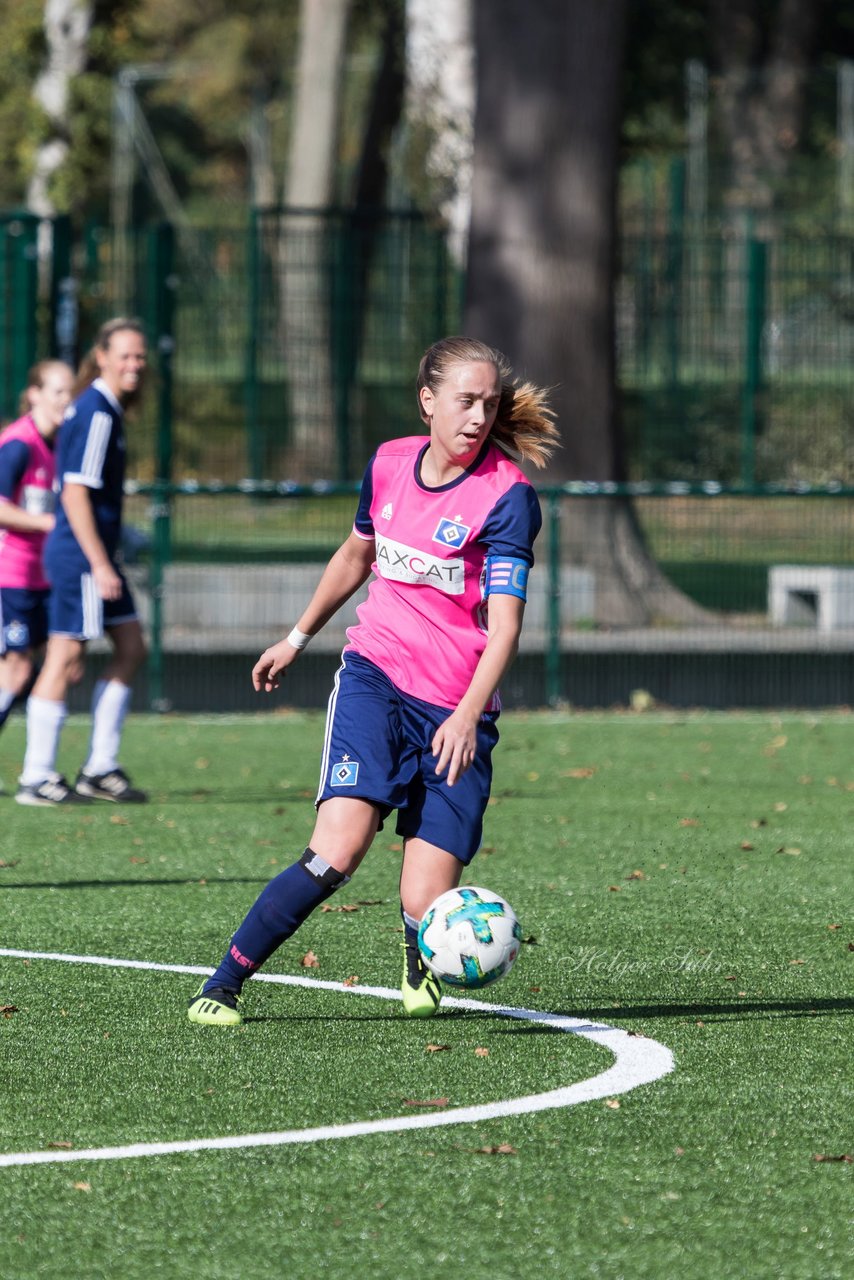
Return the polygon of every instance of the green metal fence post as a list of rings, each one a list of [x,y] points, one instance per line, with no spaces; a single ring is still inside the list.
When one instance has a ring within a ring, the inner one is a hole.
[[[248,478],[259,480],[265,478],[264,445],[261,432],[258,363],[258,337],[261,330],[260,300],[261,296],[261,267],[259,210],[251,209],[247,238],[247,272],[248,280],[245,391]]]
[[[71,257],[72,243],[71,219],[67,214],[52,219],[52,243],[50,267],[50,288],[48,321],[49,333],[49,347],[51,355],[73,366],[77,361],[78,316],[77,281],[73,278]]]
[[[561,549],[560,526],[562,511],[560,491],[551,490],[548,494],[549,533],[548,548],[548,589],[546,675],[546,703],[553,707],[559,703],[561,690],[560,673],[561,638]]]
[[[332,234],[332,244],[330,281],[332,304],[331,335],[332,348],[337,481],[340,485],[349,481],[350,455],[350,400],[354,366],[353,334],[357,327],[355,322],[354,277],[356,266],[356,239],[371,234],[358,220],[344,216],[336,220]]]
[[[18,398],[26,383],[27,373],[37,356],[38,292],[38,256],[37,249],[38,219],[25,213],[3,218],[0,234],[2,301],[3,346],[2,375],[0,382],[0,416],[17,417]]]
[[[667,321],[667,382],[671,388],[675,388],[679,379],[680,353],[680,328],[682,305],[682,291],[684,227],[685,181],[685,160],[678,156],[670,164],[667,272],[668,294]]]
[[[151,511],[154,532],[151,569],[152,620],[149,666],[149,703],[152,710],[164,711],[169,709],[163,686],[163,572],[171,557],[172,451],[172,370],[175,293],[177,282],[174,272],[174,228],[164,223],[153,229],[149,245],[154,299],[153,316],[159,378],[159,402],[157,448],[157,478],[154,489]]]
[[[751,236],[747,243],[747,284],[745,310],[745,346],[744,375],[741,400],[741,480],[744,487],[749,489],[755,485],[756,437],[760,422],[760,402],[762,386],[762,337],[765,321],[767,261],[767,244]]]

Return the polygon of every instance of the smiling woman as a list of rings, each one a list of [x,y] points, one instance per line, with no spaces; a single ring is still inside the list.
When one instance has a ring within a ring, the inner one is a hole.
[[[16,799],[22,805],[46,807],[86,803],[93,799],[136,804],[147,797],[132,786],[117,760],[123,724],[130,702],[132,681],[147,652],[133,599],[117,558],[121,536],[125,464],[124,409],[140,395],[146,363],[146,340],[139,321],[118,317],[101,327],[91,354],[83,362],[77,384],[81,389],[61,429],[56,470],[60,493],[56,523],[45,545],[45,568],[51,587],[49,606],[49,636],[44,665],[28,702],[26,755]],[[72,787],[54,770],[65,713],[67,689],[83,675],[87,642],[107,633],[114,649],[112,659],[96,684],[93,699],[93,727],[89,755]]]
[[[542,390],[513,382],[504,356],[476,340],[453,336],[433,345],[422,358],[416,382],[419,412],[430,433],[391,440],[381,445],[367,466],[352,532],[331,559],[312,598],[288,637],[262,653],[252,673],[255,689],[271,692],[311,639],[373,574],[367,598],[350,630],[330,702],[313,834],[303,856],[267,885],[238,930],[220,966],[190,1001],[190,1021],[231,1027],[243,1021],[238,999],[244,982],[357,868],[393,809],[404,845],[400,892],[404,931],[403,1005],[409,1016],[430,1016],[442,998],[437,980],[423,965],[417,942],[418,923],[431,901],[455,886],[479,847],[492,778],[492,751],[498,739],[499,685],[517,653],[535,539],[542,523],[537,494],[514,460],[526,458],[541,466],[556,443],[556,430]]]

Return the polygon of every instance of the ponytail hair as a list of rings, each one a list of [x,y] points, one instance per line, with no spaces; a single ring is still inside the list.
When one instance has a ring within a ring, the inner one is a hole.
[[[451,366],[462,363],[479,362],[493,364],[502,380],[498,411],[489,438],[509,456],[518,461],[528,461],[538,468],[545,467],[554,449],[560,446],[559,433],[554,421],[555,414],[548,404],[548,391],[529,382],[515,381],[508,359],[501,352],[475,339],[457,336],[440,340],[426,351],[420,363],[416,385],[420,415],[427,422],[420,399],[420,391],[427,386],[435,395],[448,375]]]

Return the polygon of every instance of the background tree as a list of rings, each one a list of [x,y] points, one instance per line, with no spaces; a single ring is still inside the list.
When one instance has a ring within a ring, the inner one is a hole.
[[[33,95],[50,123],[50,134],[37,149],[28,188],[27,203],[29,209],[43,217],[54,216],[56,208],[50,192],[51,177],[63,164],[69,152],[70,120],[70,86],[86,65],[93,6],[85,0],[46,0],[44,19],[47,55],[44,67],[34,83]]]
[[[539,384],[554,385],[553,399],[564,441],[545,479],[554,484],[569,480],[624,481],[626,470],[615,377],[614,293],[617,189],[626,0],[540,0],[534,7],[521,0],[477,0],[475,26],[478,68],[473,199],[465,321],[466,329],[509,353],[517,369]],[[616,497],[588,501],[564,530],[564,549],[572,561],[589,565],[596,572],[598,621],[607,624],[645,623],[655,617],[700,617],[700,611],[666,581],[647,552],[630,502]]]

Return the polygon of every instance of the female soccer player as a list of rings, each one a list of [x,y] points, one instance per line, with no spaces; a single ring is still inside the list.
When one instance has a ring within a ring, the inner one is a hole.
[[[43,544],[54,523],[55,442],[72,394],[73,376],[71,369],[62,361],[47,360],[39,362],[30,370],[20,409],[23,416],[0,432],[0,654],[6,654],[0,665],[0,728],[6,722],[14,701],[25,693],[33,677],[35,656],[47,640],[47,601],[49,588],[42,562]]]
[[[124,719],[130,702],[132,679],[147,654],[133,599],[117,559],[120,544],[125,463],[124,410],[139,397],[146,364],[146,341],[139,322],[118,317],[102,326],[93,349],[82,365],[77,384],[81,389],[61,430],[56,471],[61,488],[55,527],[45,542],[45,569],[52,588],[49,599],[49,636],[44,664],[27,703],[27,750],[15,800],[24,805],[56,806],[98,799],[128,803],[141,803],[147,796],[133,787],[117,760]],[[72,788],[54,768],[65,716],[67,688],[83,676],[87,641],[101,636],[106,631],[114,647],[111,661],[95,686],[92,705],[93,723],[89,755]]]
[[[534,541],[542,523],[538,499],[514,457],[544,466],[558,435],[542,390],[513,382],[505,357],[480,342],[455,336],[436,343],[422,358],[417,381],[418,405],[430,433],[381,444],[366,470],[353,531],[330,561],[309,604],[289,636],[262,653],[251,674],[256,690],[272,691],[312,637],[374,572],[367,599],[349,633],[329,704],[313,835],[302,857],[269,883],[248,913],[218,969],[189,1002],[189,1019],[201,1024],[234,1026],[242,1021],[241,985],[313,911],[353,874],[391,810],[398,810],[397,831],[404,839],[400,892],[404,929],[403,1005],[409,1016],[431,1016],[441,999],[437,981],[421,963],[416,940],[419,919],[435,897],[456,885],[479,846],[491,781],[491,754],[497,740],[498,685],[517,652]]]

